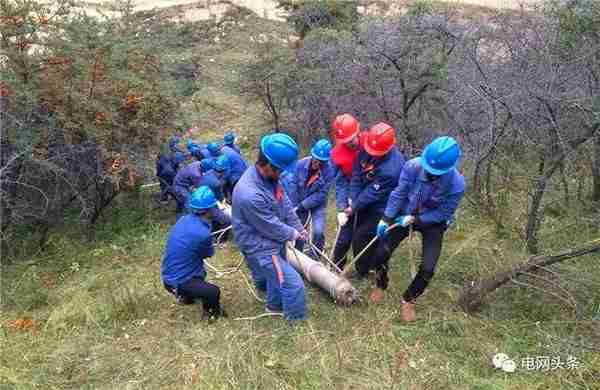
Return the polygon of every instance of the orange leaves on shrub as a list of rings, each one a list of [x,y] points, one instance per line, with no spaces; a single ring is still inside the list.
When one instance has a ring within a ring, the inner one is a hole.
[[[107,118],[106,113],[100,111],[95,113],[95,117],[94,122],[98,125],[104,124]]]
[[[35,330],[36,326],[36,324],[32,319],[28,318],[21,318],[12,321],[8,321],[7,324],[8,327],[17,330],[24,331]]]
[[[135,111],[140,103],[143,101],[143,97],[132,94],[128,94],[126,98],[125,107],[127,110],[131,111]]]
[[[111,164],[109,173],[111,174],[115,174],[121,171],[121,169],[123,166],[124,161],[123,157],[119,154],[116,154],[113,159]]]
[[[48,25],[49,19],[47,16],[43,15],[39,15],[38,20],[39,24],[42,26]]]
[[[73,61],[71,58],[67,57],[57,56],[53,56],[55,57],[50,57],[44,60],[45,64],[48,65],[52,66],[63,65],[68,65],[72,63]]]
[[[7,84],[5,82],[1,81],[0,82],[0,97],[6,97],[10,96],[10,91]]]
[[[25,51],[30,47],[32,42],[29,40],[25,39],[21,39],[17,41],[15,45],[21,51]]]

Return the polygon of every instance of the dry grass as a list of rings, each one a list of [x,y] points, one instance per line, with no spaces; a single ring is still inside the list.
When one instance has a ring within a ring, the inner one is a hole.
[[[560,266],[566,286],[583,304],[584,320],[576,320],[570,307],[551,295],[515,286],[501,289],[479,315],[467,316],[455,306],[462,284],[510,266],[524,257],[523,243],[513,234],[499,240],[492,227],[465,204],[454,227],[448,232],[438,271],[427,294],[418,302],[418,322],[406,325],[399,320],[399,297],[408,283],[408,248],[420,249],[417,241],[401,246],[393,258],[390,289],[382,305],[371,305],[366,299],[373,285],[369,279],[355,284],[363,300],[351,308],[336,307],[327,295],[315,288],[308,288],[309,320],[296,326],[279,319],[265,318],[254,321],[233,321],[234,317],[252,316],[263,312],[263,305],[253,298],[239,272],[218,279],[211,273],[208,277],[223,288],[223,303],[231,318],[211,323],[201,321],[198,306],[177,306],[159,282],[160,261],[167,232],[174,220],[174,210],[157,208],[151,193],[138,200],[126,200],[107,212],[94,244],[85,243],[76,228],[50,237],[47,251],[34,258],[23,258],[3,267],[2,291],[0,388],[12,389],[398,389],[597,389],[600,382],[600,354],[588,347],[600,344],[597,318],[600,314],[600,262],[598,257]],[[237,127],[247,139],[245,152],[251,155],[256,135],[266,127],[257,106],[249,105],[233,95],[225,76],[247,54],[232,47],[225,49],[219,46],[195,48],[201,56],[203,76],[192,103],[183,103],[183,112],[205,131],[197,139],[206,140],[221,136],[229,126]],[[512,375],[493,369],[490,358],[499,351],[517,359],[528,356],[576,356],[583,365],[579,370],[531,371],[520,369]],[[551,223],[542,233],[548,246],[554,249],[597,238],[597,229],[582,225],[564,230]],[[241,254],[229,243],[210,262],[224,269],[239,264]],[[330,209],[328,239],[334,238],[334,212]],[[570,223],[580,218],[576,211],[565,217]],[[33,326],[13,326],[20,319]]]

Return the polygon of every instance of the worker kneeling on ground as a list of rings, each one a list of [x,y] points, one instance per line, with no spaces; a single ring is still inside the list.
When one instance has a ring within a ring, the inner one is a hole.
[[[306,240],[308,235],[294,212],[290,201],[279,181],[280,172],[297,160],[298,146],[291,137],[281,132],[262,137],[257,163],[244,173],[235,188],[233,194],[232,220],[235,240],[247,263],[257,289],[266,291],[267,311],[283,311],[284,317],[289,320],[301,320],[307,317],[304,282],[301,277],[286,259],[286,241]]]
[[[206,273],[203,260],[214,255],[211,233],[211,223],[212,219],[229,218],[218,211],[216,199],[212,191],[205,185],[193,191],[188,204],[189,213],[178,220],[169,233],[161,268],[161,278],[165,288],[177,298],[177,302],[181,304],[192,304],[198,299],[202,301],[204,317],[217,317],[225,315],[220,305],[220,290],[218,286],[205,281]]]
[[[356,258],[356,274],[358,278],[365,277],[369,272],[368,260],[375,252],[376,245],[368,246],[376,236],[375,231],[378,221],[382,218],[388,197],[396,185],[405,161],[403,154],[399,151],[396,145],[395,129],[385,123],[378,123],[371,128],[365,137],[363,148],[354,164],[350,188],[351,205],[348,209],[348,214],[356,218],[356,225],[352,245],[354,256],[361,254],[360,258]],[[380,269],[381,273],[387,274],[387,269]],[[363,248],[370,248],[363,252]]]
[[[450,224],[464,194],[465,186],[464,176],[455,168],[461,155],[460,147],[453,138],[445,136],[436,139],[425,148],[421,156],[407,162],[404,167],[397,186],[391,194],[383,218],[379,223],[376,230],[380,240],[369,267],[374,268],[384,267],[395,249],[409,234],[410,228],[421,233],[423,246],[422,260],[418,272],[410,285],[403,295],[402,306],[402,318],[406,321],[413,321],[415,317],[414,302],[423,293],[433,276],[441,251],[444,232]],[[387,286],[387,280],[383,281],[378,279],[376,288],[371,296],[373,301],[379,301],[383,295],[383,291]],[[393,224],[399,224],[396,228],[388,229]]]
[[[290,189],[289,196],[301,223],[305,226],[310,218],[312,226],[312,238],[313,244],[318,250],[317,252],[310,248],[312,258],[319,259],[325,243],[325,233],[327,198],[333,179],[333,170],[329,163],[331,148],[329,140],[322,139],[315,143],[311,150],[311,156],[298,160]],[[296,249],[302,251],[305,243],[299,240],[296,244]]]

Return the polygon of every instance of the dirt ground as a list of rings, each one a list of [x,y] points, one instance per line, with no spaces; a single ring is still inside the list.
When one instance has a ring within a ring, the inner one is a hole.
[[[197,4],[194,10],[189,10],[184,18],[189,21],[208,19],[212,17],[220,17],[228,8],[227,4],[218,0],[134,0],[136,10],[141,11],[156,8],[164,8],[182,5]],[[283,20],[285,15],[283,11],[276,8],[276,1],[272,0],[227,0],[232,4],[246,7],[262,17],[274,20]],[[513,9],[517,10],[534,4],[539,0],[440,0],[456,4],[473,5],[493,8],[508,9]],[[366,6],[359,6],[359,12],[364,13],[375,13],[379,7],[374,4]],[[390,6],[389,8],[393,9],[400,3],[405,3],[405,0],[381,0],[376,3],[388,2]],[[99,0],[88,0],[86,2],[93,9],[93,4],[102,2]],[[186,15],[189,11],[190,15]]]

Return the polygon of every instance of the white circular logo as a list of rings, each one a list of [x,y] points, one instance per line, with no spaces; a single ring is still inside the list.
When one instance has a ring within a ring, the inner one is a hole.
[[[507,359],[502,363],[502,367],[501,367],[503,371],[510,373],[514,372],[516,369],[516,364],[513,360],[509,359]]]
[[[506,354],[502,353],[498,353],[493,357],[492,361],[495,368],[502,368],[502,365],[504,361],[509,360],[509,358]]]

